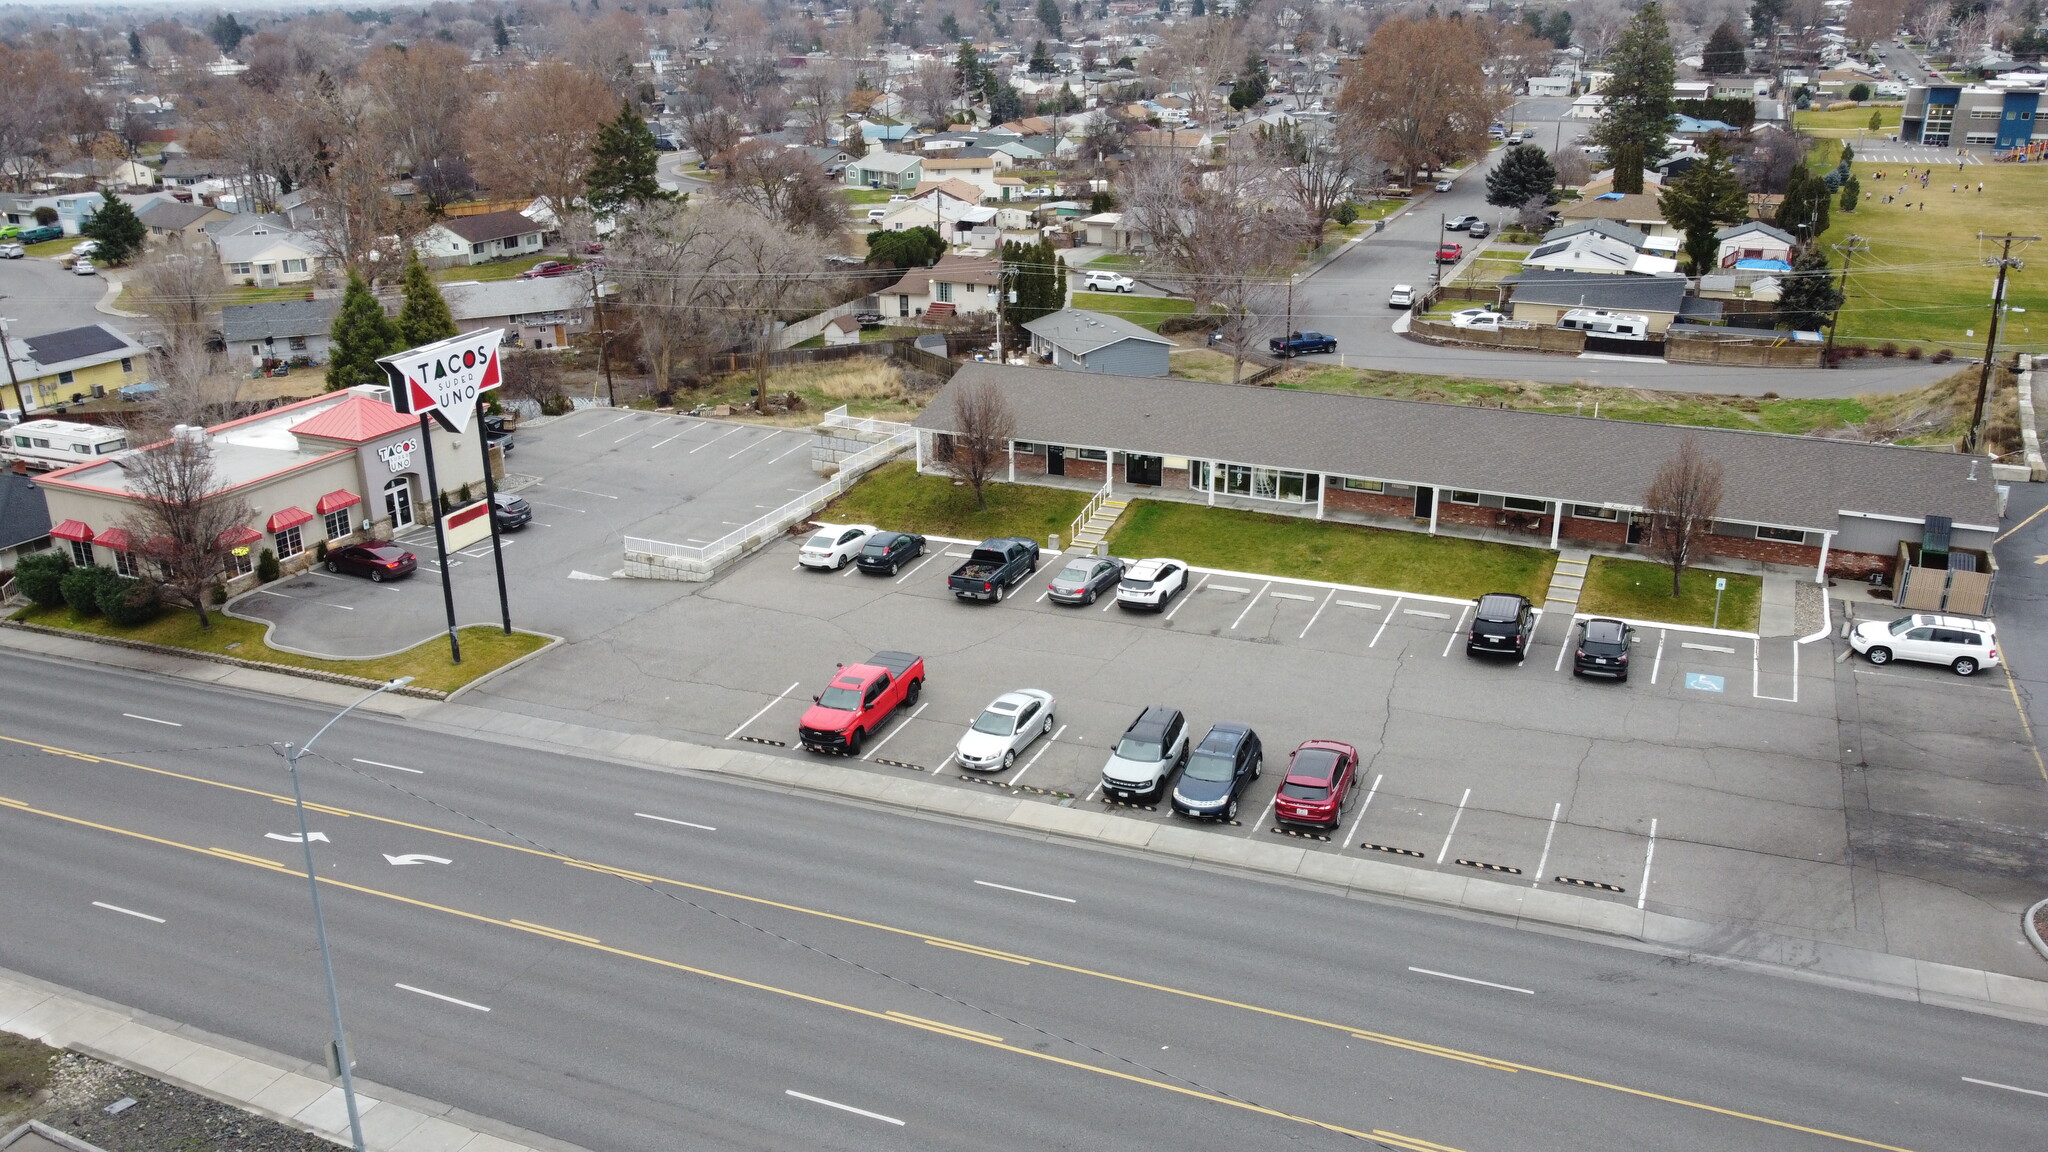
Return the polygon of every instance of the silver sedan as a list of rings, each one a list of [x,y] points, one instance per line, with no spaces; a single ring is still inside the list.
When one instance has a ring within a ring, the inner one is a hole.
[[[978,771],[996,771],[1013,766],[1018,755],[1039,738],[1053,732],[1056,701],[1050,693],[1026,687],[1003,694],[986,707],[959,742],[954,755],[963,768]]]

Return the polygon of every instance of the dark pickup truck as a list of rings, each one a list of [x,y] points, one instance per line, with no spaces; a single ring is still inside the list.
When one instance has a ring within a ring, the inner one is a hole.
[[[1337,348],[1336,338],[1323,333],[1311,332],[1294,332],[1284,337],[1274,337],[1269,342],[1269,350],[1275,355],[1283,357],[1335,352]]]
[[[967,561],[950,575],[948,582],[950,590],[959,598],[1000,601],[1008,589],[1030,576],[1039,564],[1039,547],[1033,540],[1022,538],[998,538],[988,540],[974,550]]]

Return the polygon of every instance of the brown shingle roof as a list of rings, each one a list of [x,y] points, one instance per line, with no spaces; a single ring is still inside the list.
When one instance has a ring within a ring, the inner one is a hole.
[[[543,225],[517,211],[508,210],[477,215],[447,218],[441,221],[442,226],[472,244],[487,242],[544,230]]]
[[[972,258],[948,254],[931,268],[910,269],[897,284],[885,290],[883,294],[924,295],[929,294],[931,282],[937,281],[960,284],[994,285],[998,283],[999,260],[991,258]]]

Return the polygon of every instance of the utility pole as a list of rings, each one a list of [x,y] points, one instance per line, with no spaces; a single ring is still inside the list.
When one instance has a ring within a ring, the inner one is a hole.
[[[611,406],[616,407],[616,394],[609,357],[609,341],[611,333],[607,325],[603,304],[602,288],[593,265],[585,264],[589,270],[594,312],[597,320],[601,343],[601,361],[606,381],[608,401]]]
[[[1845,238],[1846,243],[1831,245],[1832,250],[1844,253],[1844,263],[1838,302],[1832,313],[1824,356],[1824,364],[1830,362],[1833,354],[1841,309],[1847,298],[1850,266],[1856,253],[1870,251],[1861,235],[1851,234]]]
[[[2002,236],[1990,236],[1979,232],[1979,240],[1993,240],[2002,243],[2000,256],[1984,258],[1985,264],[1998,268],[1993,297],[1989,333],[1972,417],[1965,446],[1966,451],[1976,452],[1981,442],[1981,425],[1988,398],[2000,323],[2003,317],[2006,285],[2009,269],[2023,268],[2025,262],[2011,255],[2013,243],[2039,241],[2039,236],[2022,236],[2009,233]]]
[[[10,318],[0,317],[0,358],[6,359],[9,381],[14,389],[17,407],[20,411],[19,421],[24,422],[28,419],[25,402],[11,352],[11,345],[8,339]]]

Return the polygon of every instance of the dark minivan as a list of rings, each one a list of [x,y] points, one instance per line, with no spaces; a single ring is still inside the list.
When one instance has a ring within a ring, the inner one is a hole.
[[[1628,679],[1629,650],[1634,638],[1634,630],[1621,620],[1595,617],[1582,621],[1579,627],[1580,634],[1574,657],[1574,675],[1607,676],[1624,682]]]
[[[1479,598],[1465,649],[1469,655],[1494,654],[1514,655],[1518,660],[1524,656],[1534,629],[1535,617],[1531,601],[1522,595],[1505,593],[1489,593]]]
[[[1261,773],[1262,745],[1254,730],[1243,724],[1221,723],[1214,725],[1190,755],[1171,791],[1171,808],[1176,813],[1191,817],[1234,821],[1242,793]]]

